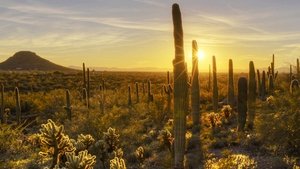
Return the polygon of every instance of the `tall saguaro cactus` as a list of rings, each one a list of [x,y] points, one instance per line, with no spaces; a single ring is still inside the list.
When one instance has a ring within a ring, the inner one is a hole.
[[[217,71],[216,64],[216,60],[215,56],[212,57],[213,71],[213,96],[212,100],[213,104],[213,108],[214,112],[217,112],[218,108],[218,92],[217,77]]]
[[[149,79],[147,85],[148,99],[148,103],[153,102],[153,98],[154,100],[153,95],[151,91],[151,82]]]
[[[135,83],[136,95],[136,102],[139,103],[139,89],[138,82]]]
[[[272,75],[269,75],[268,84],[268,93],[271,94],[273,93],[274,87],[274,79]]]
[[[18,87],[15,87],[15,97],[16,107],[16,111],[17,123],[20,124],[21,122],[21,109],[20,100],[19,91]]]
[[[197,57],[198,49],[197,43],[194,39],[192,42],[192,76],[191,81],[192,79],[191,86],[191,101],[192,113],[191,111],[193,122],[193,126],[195,127],[199,125],[200,109],[200,92],[199,79],[198,60],[198,55]]]
[[[264,70],[262,73],[261,91],[261,96],[262,100],[265,100],[266,98],[266,74]]]
[[[257,76],[258,82],[257,80],[258,90],[258,96],[260,96],[261,98],[262,87],[260,73],[260,72],[257,68]]]
[[[271,66],[272,76],[275,77],[275,57],[273,53]]]
[[[132,105],[131,92],[131,88],[129,84],[128,87],[128,105],[131,106]]]
[[[290,83],[293,79],[292,78],[293,75],[292,70],[292,65],[290,65],[290,70],[289,75]]]
[[[175,53],[175,58],[173,61],[174,85],[174,134],[175,138],[174,143],[174,169],[184,169],[184,159],[185,145],[186,123],[186,116],[188,108],[188,80],[187,67],[185,61],[184,53],[183,36],[183,30],[182,25],[181,14],[180,9],[178,4],[173,4],[172,8],[173,26],[174,30],[173,33],[174,37]]]
[[[233,109],[234,105],[234,88],[233,73],[233,64],[232,59],[229,59],[229,66],[228,81],[228,103]]]
[[[72,109],[71,103],[70,99],[71,101],[70,96],[70,91],[68,90],[66,90],[66,106],[63,108],[66,110],[69,120],[71,120],[72,116]]]
[[[240,77],[238,81],[238,100],[237,104],[238,118],[238,126],[237,131],[240,132],[244,131],[245,123],[246,123],[247,113],[247,79],[244,77]]]
[[[297,57],[297,77],[299,80],[300,76],[300,70],[299,63],[299,59]]]
[[[247,103],[248,109],[248,122],[247,126],[249,129],[253,129],[253,125],[255,116],[256,106],[255,108],[256,96],[256,87],[255,70],[253,61],[250,61],[249,66],[249,72],[248,79],[249,77],[248,94],[248,99]]]
[[[82,90],[83,94],[83,101],[84,105],[88,108],[89,107],[88,103],[89,104],[87,95],[87,91],[86,88],[83,88],[83,92]]]
[[[208,91],[211,91],[211,66],[209,63],[209,67],[208,80]]]

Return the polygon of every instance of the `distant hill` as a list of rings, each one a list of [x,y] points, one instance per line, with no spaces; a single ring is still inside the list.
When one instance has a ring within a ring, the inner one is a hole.
[[[11,57],[10,57],[5,61],[1,63],[0,64],[0,70],[30,70],[49,71],[76,71],[73,69],[69,68],[55,64],[39,56],[35,53],[30,51],[21,51],[16,53]]]

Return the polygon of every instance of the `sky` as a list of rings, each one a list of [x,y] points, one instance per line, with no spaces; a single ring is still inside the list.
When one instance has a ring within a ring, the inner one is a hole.
[[[172,61],[174,57],[173,30],[172,24],[171,7],[173,3],[178,3],[181,9],[183,21],[185,53],[188,69],[191,70],[191,46],[192,40],[197,40],[199,49],[204,53],[204,58],[199,60],[199,71],[207,71],[213,55],[216,55],[218,71],[228,71],[228,59],[233,59],[234,70],[247,70],[250,59],[255,62],[255,68],[265,68],[270,64],[272,54],[276,54],[275,67],[287,67],[291,64],[295,65],[296,59],[300,53],[300,0],[294,0],[204,0],[183,0],[179,1],[163,0],[8,0],[0,0],[0,61],[4,61],[18,51],[25,50],[33,51],[42,57],[61,65],[68,66],[80,66],[84,61],[88,67],[146,68],[159,68],[165,70],[172,70]]]

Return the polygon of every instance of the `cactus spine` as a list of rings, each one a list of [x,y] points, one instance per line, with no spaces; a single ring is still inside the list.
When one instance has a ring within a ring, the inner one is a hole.
[[[147,88],[148,96],[148,103],[153,102],[153,98],[154,100],[153,95],[151,91],[151,82],[152,81],[148,80],[147,86],[148,90]]]
[[[139,103],[139,89],[138,82],[135,83],[136,95],[136,102]]]
[[[0,111],[1,115],[0,113],[1,122],[4,123],[5,119],[4,121],[4,86],[5,85],[1,84],[1,113]]]
[[[255,70],[253,61],[250,61],[249,66],[249,74],[248,94],[247,107],[248,105],[248,128],[252,130],[253,129],[253,125],[255,116],[256,106],[255,108],[256,98],[256,85],[255,74]]]
[[[191,91],[191,101],[192,113],[193,125],[194,127],[199,126],[200,110],[200,95],[199,84],[199,80],[198,61],[198,55],[197,57],[198,49],[197,43],[194,39],[192,42],[192,66]]]
[[[244,77],[240,77],[238,81],[238,101],[237,105],[238,117],[238,126],[237,131],[240,132],[244,131],[245,123],[246,123],[247,111],[247,79]]]
[[[184,54],[183,35],[183,30],[182,25],[181,14],[180,9],[178,4],[173,4],[172,8],[172,12],[174,32],[173,31],[175,50],[175,59],[173,60],[174,82],[174,134],[175,138],[174,143],[174,169],[183,169],[184,167],[185,140],[186,128],[186,116],[188,108],[188,81],[187,68],[185,62]]]
[[[21,122],[21,109],[20,100],[19,91],[18,87],[15,87],[15,97],[16,107],[16,111],[17,123],[20,124]]]
[[[228,81],[228,103],[231,107],[232,109],[234,106],[234,88],[233,73],[233,64],[232,59],[229,59],[229,66]]]
[[[167,85],[164,85],[164,91],[167,95],[167,113],[169,114],[171,111],[171,95],[173,91],[173,89],[170,83],[170,79],[169,70],[167,73]]]
[[[212,100],[213,104],[213,108],[214,112],[217,112],[218,108],[218,91],[217,80],[217,76],[216,61],[215,56],[212,57],[213,71],[213,96]]]
[[[131,106],[132,105],[131,94],[131,88],[129,84],[128,87],[128,105]]]
[[[69,120],[71,120],[72,114],[72,108],[70,98],[70,94],[69,90],[66,90],[66,106],[63,108],[66,110],[68,117]]]

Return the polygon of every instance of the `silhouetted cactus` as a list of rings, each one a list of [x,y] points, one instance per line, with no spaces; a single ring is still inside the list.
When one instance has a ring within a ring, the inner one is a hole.
[[[257,68],[257,80],[258,92],[258,96],[260,96],[261,98],[262,88],[261,80],[260,73],[260,72]]]
[[[217,77],[217,71],[216,64],[216,60],[215,56],[212,57],[213,71],[213,96],[212,100],[213,104],[213,108],[214,112],[217,112],[218,108],[218,92]]]
[[[85,63],[83,63],[83,88],[84,88],[88,87],[86,85],[86,74],[85,67]],[[84,99],[85,99],[85,98],[84,97]]]
[[[292,65],[290,65],[290,70],[289,75],[290,83],[293,79],[292,78],[293,73],[292,72]]]
[[[299,63],[299,59],[297,57],[297,77],[299,80],[300,76],[300,70]]]
[[[167,75],[167,85],[164,85],[164,91],[167,95],[167,114],[170,114],[171,110],[171,97],[172,99],[171,95],[173,91],[173,89],[170,82],[170,75],[168,70]]]
[[[87,91],[86,88],[83,88],[83,92],[82,90],[83,94],[83,101],[84,105],[88,108],[89,107],[88,103],[89,104],[87,95]]]
[[[191,111],[193,122],[193,126],[195,127],[199,126],[200,110],[200,92],[199,79],[198,60],[198,48],[197,43],[194,39],[192,42],[192,75],[191,82],[191,103],[192,113]]]
[[[128,89],[128,105],[131,106],[132,105],[131,94],[131,88],[129,84]]]
[[[209,67],[208,78],[208,91],[211,91],[211,66],[209,63]]]
[[[135,83],[136,95],[136,103],[139,103],[139,89],[138,82]]]
[[[271,65],[272,76],[275,77],[275,58],[274,54],[273,53]],[[276,79],[277,78],[275,78],[275,79]]]
[[[248,98],[247,102],[248,110],[248,122],[247,127],[252,130],[253,129],[256,107],[256,87],[255,70],[253,61],[250,61],[249,66],[249,73],[248,77],[249,79],[248,84],[249,82],[248,89]]]
[[[21,109],[20,100],[19,91],[18,87],[15,87],[15,96],[16,110],[17,123],[20,124],[21,122]]]
[[[153,102],[154,98],[153,99],[153,95],[151,91],[151,82],[149,79],[147,85],[148,99],[148,103],[151,102]]]
[[[290,93],[292,94],[295,92],[293,91],[299,90],[300,85],[299,87],[299,81],[296,79],[295,79],[291,81],[290,86]]]
[[[273,93],[274,89],[274,80],[272,75],[269,75],[268,86],[268,93],[271,94]]]
[[[247,79],[244,77],[240,77],[238,81],[238,101],[237,105],[238,117],[238,126],[237,131],[240,132],[244,131],[245,123],[246,123],[247,113],[247,89],[248,91],[247,83]]]
[[[45,151],[43,151],[39,153],[40,155],[45,156],[52,155],[52,163],[51,168],[54,168],[55,164],[59,164],[59,160],[61,156],[62,155],[66,152],[71,152],[75,150],[68,136],[63,133],[64,129],[62,125],[61,126],[57,126],[53,121],[49,119],[47,123],[41,125],[40,134],[41,145],[45,147],[47,149],[41,149]]]
[[[65,163],[67,168],[70,169],[92,169],[96,162],[96,156],[91,156],[93,155],[89,154],[87,150],[86,150],[78,153],[78,157],[75,153],[76,152],[67,152],[65,153],[66,155],[67,162]]]
[[[87,98],[88,104],[86,105],[90,106],[90,71],[88,67],[87,70]]]
[[[174,30],[173,34],[174,36],[175,54],[175,58],[173,61],[174,86],[174,134],[175,138],[174,143],[174,168],[179,169],[183,169],[184,167],[185,140],[186,126],[186,115],[188,111],[188,82],[187,67],[185,61],[184,53],[182,20],[181,19],[181,14],[180,9],[178,4],[173,4],[172,9],[173,24]]]
[[[143,82],[142,87],[142,91],[144,97],[145,94],[145,83]]]
[[[228,81],[228,103],[233,109],[235,101],[234,98],[234,88],[233,73],[233,64],[232,59],[229,59],[229,66]]]
[[[66,110],[68,117],[69,120],[71,120],[72,116],[72,108],[70,98],[70,94],[69,90],[66,90],[66,106],[63,108]]]
[[[4,86],[5,85],[1,84],[1,113],[0,111],[1,115],[0,113],[1,122],[4,123]]]
[[[267,92],[266,87],[266,75],[264,70],[262,73],[261,89],[261,99],[264,100],[266,99],[266,90]]]

